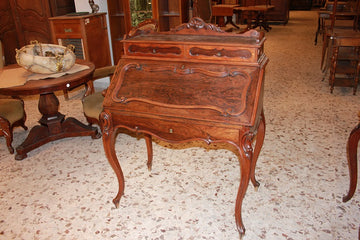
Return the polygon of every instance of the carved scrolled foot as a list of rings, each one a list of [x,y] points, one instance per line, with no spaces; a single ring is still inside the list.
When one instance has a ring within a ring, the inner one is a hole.
[[[153,150],[152,145],[152,139],[151,135],[145,134],[145,138],[147,149],[147,153],[148,157],[147,164],[148,170],[151,171],[152,167]]]
[[[257,192],[259,188],[260,184],[260,183],[256,181],[256,184],[253,183],[254,187],[254,190]]]
[[[115,206],[115,208],[119,208],[120,198],[121,197],[117,198],[117,197],[113,199],[113,202]]]
[[[149,172],[150,171],[152,170],[152,163],[150,162],[151,163],[147,162],[147,166]]]
[[[11,155],[12,154],[14,153],[14,148],[10,145],[9,147],[8,145],[8,149]]]
[[[22,154],[18,154],[18,152],[15,156],[15,160],[20,161],[26,158],[27,158],[27,154],[26,153]]]
[[[239,233],[239,239],[242,240],[245,235],[245,229],[242,225],[242,228],[238,227],[237,229]]]

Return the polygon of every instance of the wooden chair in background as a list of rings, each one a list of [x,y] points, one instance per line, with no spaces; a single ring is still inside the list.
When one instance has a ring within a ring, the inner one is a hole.
[[[7,148],[12,155],[14,152],[14,148],[12,147],[13,135],[13,128],[17,126],[21,126],[25,130],[29,129],[25,126],[26,114],[24,108],[24,103],[22,99],[13,99],[0,99],[0,136],[4,136],[6,139]]]
[[[328,70],[331,58],[332,42],[334,34],[351,34],[358,30],[359,8],[359,0],[355,0],[343,1],[334,0],[332,3],[332,10],[330,14],[330,18],[328,22],[325,22],[323,38],[323,42],[321,62],[321,68],[325,75]],[[343,7],[338,7],[340,3]]]
[[[332,54],[329,79],[330,91],[332,94],[335,86],[348,87],[352,87],[354,96],[356,94],[360,70],[360,32],[349,32],[337,33],[332,36]]]
[[[102,104],[106,93],[106,89],[102,91],[94,93],[84,97],[82,100],[82,103],[84,115],[89,125],[95,124],[101,127],[101,125],[99,121],[99,116],[103,109]],[[108,66],[110,67],[105,67],[96,69],[94,72],[93,78],[100,78],[111,77],[113,74],[115,70],[116,66]]]
[[[324,34],[325,30],[326,22],[330,20],[330,15],[332,14],[334,3],[333,1],[324,1],[323,5],[322,6],[317,13],[318,13],[318,23],[317,30],[315,34],[315,45],[317,45],[318,40],[318,36]],[[346,3],[347,2],[338,2],[337,5],[337,11],[342,11]]]
[[[221,27],[224,27],[229,23],[236,28],[239,29],[239,25],[238,27],[233,21],[232,18],[234,14],[234,8],[240,6],[240,5],[237,0],[223,0],[221,4],[212,5],[211,11],[212,13],[212,18],[215,18],[215,24],[216,24]],[[224,19],[226,16],[226,22]]]
[[[0,136],[4,136],[6,139],[7,148],[12,155],[14,152],[14,148],[12,147],[13,135],[13,128],[17,126],[22,126],[25,130],[29,129],[25,126],[26,114],[24,108],[24,103],[22,99],[8,98],[0,98]],[[5,60],[3,56],[3,46],[0,40],[0,72],[5,64]]]

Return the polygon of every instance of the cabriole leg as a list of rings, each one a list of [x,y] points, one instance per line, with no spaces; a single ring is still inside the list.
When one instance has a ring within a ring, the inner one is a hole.
[[[114,129],[112,125],[111,116],[105,112],[104,112],[100,114],[100,119],[102,123],[103,129],[102,128],[103,133],[102,135],[104,150],[108,160],[116,175],[117,176],[119,188],[116,196],[113,200],[113,204],[114,203],[117,209],[119,206],[120,199],[124,193],[124,176],[116,154],[115,148],[116,136],[116,129]]]

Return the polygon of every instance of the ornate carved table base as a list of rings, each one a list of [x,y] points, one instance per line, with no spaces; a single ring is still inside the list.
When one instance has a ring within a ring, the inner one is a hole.
[[[183,142],[197,140],[202,140],[209,144],[219,142],[226,142],[236,147],[240,156],[239,161],[240,165],[241,177],[240,184],[238,190],[235,207],[235,217],[237,229],[241,238],[245,233],[245,228],[242,219],[242,204],[248,185],[250,179],[255,188],[259,188],[260,184],[255,177],[255,168],[258,157],[264,141],[265,133],[265,118],[262,111],[260,122],[256,132],[239,130],[240,138],[240,142],[237,143],[232,141],[218,139],[220,140],[196,139],[189,139],[182,141],[176,141],[179,142]],[[124,176],[115,151],[115,145],[117,130],[118,129],[123,127],[137,133],[144,133],[147,147],[148,158],[147,165],[149,170],[151,171],[153,154],[152,145],[152,136],[146,132],[140,131],[136,128],[132,129],[124,126],[115,126],[113,125],[111,113],[103,112],[100,118],[102,120],[103,132],[103,142],[105,153],[117,177],[119,187],[117,195],[113,200],[113,202],[118,209],[120,200],[124,193],[125,184],[124,183]],[[252,144],[255,136],[256,138],[255,146],[253,149]],[[160,138],[165,141],[167,139]]]
[[[56,97],[54,93],[49,93],[47,94],[41,94],[39,100],[38,107],[41,114],[42,112],[42,117],[39,121],[40,125],[35,126],[30,130],[29,134],[23,143],[16,149],[17,153],[15,157],[16,160],[21,160],[27,157],[28,152],[51,141],[60,139],[62,138],[80,136],[90,136],[93,138],[100,138],[101,134],[97,130],[97,128],[85,125],[79,121],[74,118],[67,118],[66,120],[64,115],[58,112],[59,104],[58,98]]]

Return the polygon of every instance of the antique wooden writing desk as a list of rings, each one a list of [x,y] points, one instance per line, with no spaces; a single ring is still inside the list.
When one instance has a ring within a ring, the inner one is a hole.
[[[151,170],[152,158],[152,136],[170,142],[182,142],[196,140],[202,140],[209,144],[215,142],[225,142],[235,146],[240,156],[241,181],[238,191],[235,210],[235,217],[238,230],[241,236],[246,232],[242,222],[241,213],[242,202],[250,179],[256,188],[259,184],[254,177],[256,161],[263,143],[265,131],[265,122],[263,112],[264,71],[268,60],[263,51],[263,46],[265,39],[262,33],[252,30],[243,34],[226,33],[213,25],[204,23],[200,18],[194,18],[188,23],[182,25],[168,32],[160,33],[140,30],[123,40],[125,54],[120,60],[107,92],[103,105],[104,109],[100,116],[103,132],[103,142],[106,155],[117,176],[119,184],[118,194],[113,201],[117,207],[124,190],[124,177],[114,147],[117,128],[125,128],[135,132],[144,134],[148,152],[148,166]],[[257,134],[256,143],[253,150],[252,143]]]

